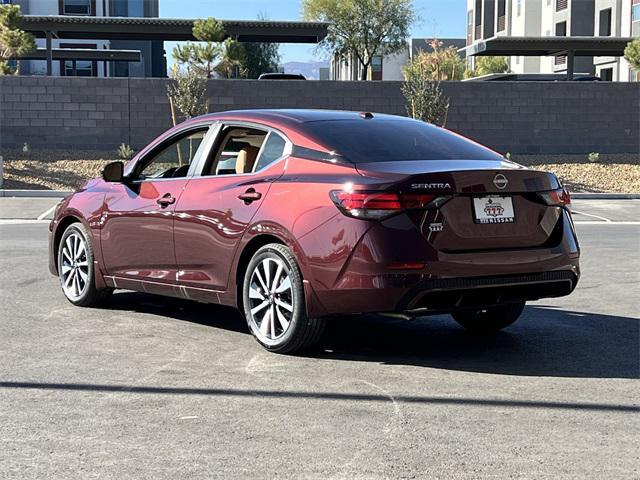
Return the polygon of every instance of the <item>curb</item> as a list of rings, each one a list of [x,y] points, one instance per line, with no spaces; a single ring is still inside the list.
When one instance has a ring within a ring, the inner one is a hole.
[[[42,198],[61,198],[73,193],[72,191],[56,190],[8,190],[0,189],[0,197],[19,197]]]
[[[570,193],[571,199],[594,199],[611,200],[634,199],[640,199],[640,193]]]

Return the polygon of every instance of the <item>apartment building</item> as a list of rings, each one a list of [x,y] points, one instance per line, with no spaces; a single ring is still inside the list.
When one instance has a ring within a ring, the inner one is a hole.
[[[479,40],[484,40],[497,36],[526,37],[559,37],[572,36],[591,37],[595,36],[620,37],[640,36],[640,0],[467,0],[467,46]],[[605,80],[620,81],[629,81],[635,77],[628,64],[622,57],[576,57],[574,67],[575,73],[596,74]],[[567,73],[567,61],[566,56],[544,57],[519,56],[515,55],[508,58],[510,70],[515,73]]]
[[[415,54],[421,51],[432,51],[431,43],[433,39],[423,38],[415,38],[410,40],[401,52],[391,55],[378,55],[373,57],[371,66],[367,75],[367,80],[400,81],[404,80],[403,70],[405,66]],[[354,55],[335,55],[331,60],[329,70],[329,77],[333,80],[361,80],[361,73],[358,61]],[[441,48],[447,48],[451,47],[459,49],[465,46],[465,38],[443,38],[438,40],[443,43]]]
[[[52,75],[63,76],[124,77],[166,77],[166,60],[162,41],[115,40],[89,40],[85,39],[71,40],[61,40],[53,38],[52,48],[112,49],[117,50],[140,50],[142,62],[109,62],[76,60],[54,61]],[[23,14],[43,16],[58,15],[104,17],[159,17],[159,0],[2,0],[2,3],[9,3],[19,5]],[[21,61],[21,75],[46,75],[46,62],[42,60]],[[38,48],[45,48],[45,39],[36,39]]]

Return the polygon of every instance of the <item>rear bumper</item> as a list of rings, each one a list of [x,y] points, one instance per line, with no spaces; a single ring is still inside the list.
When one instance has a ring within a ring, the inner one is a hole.
[[[372,312],[391,312],[402,313],[418,309],[439,312],[472,306],[493,305],[511,300],[531,300],[568,295],[574,290],[579,278],[579,248],[569,215],[565,214],[560,220],[562,227],[556,245],[534,248],[499,249],[470,252],[448,253],[434,249],[417,230],[409,226],[392,230],[380,224],[366,232],[348,260],[343,264],[339,274],[331,286],[317,281],[314,285],[315,294],[326,312],[331,315]],[[416,270],[389,270],[389,264],[402,262],[424,264],[424,268]],[[399,218],[397,226],[405,226]],[[326,268],[317,270],[324,274]]]
[[[576,287],[579,276],[578,271],[565,270],[530,274],[487,277],[480,277],[445,279],[434,279],[421,281],[403,296],[394,308],[395,312],[426,311],[450,311],[471,307],[488,306],[511,301],[528,300],[537,300],[541,298],[558,297],[570,294]]]

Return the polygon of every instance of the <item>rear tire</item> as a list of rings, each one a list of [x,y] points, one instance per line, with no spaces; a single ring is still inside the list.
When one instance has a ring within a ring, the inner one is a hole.
[[[74,305],[85,307],[97,306],[107,301],[113,292],[112,288],[97,289],[95,284],[94,263],[94,255],[89,232],[83,224],[78,222],[69,225],[62,235],[58,249],[57,266],[61,286],[66,298]]]
[[[325,320],[320,318],[308,318],[306,314],[303,283],[301,274],[294,257],[290,250],[283,245],[274,243],[263,246],[253,256],[246,269],[243,285],[243,305],[245,317],[249,327],[256,340],[267,350],[278,353],[292,353],[311,348],[319,341],[325,328]]]
[[[520,302],[508,303],[477,310],[462,310],[451,314],[455,321],[468,330],[477,333],[488,333],[497,331],[512,325],[520,316],[525,306],[525,300]]]

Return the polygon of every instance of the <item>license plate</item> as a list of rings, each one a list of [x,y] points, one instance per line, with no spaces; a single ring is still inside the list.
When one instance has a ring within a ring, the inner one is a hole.
[[[511,197],[492,196],[473,198],[475,219],[475,223],[513,223],[515,219],[513,205]]]

